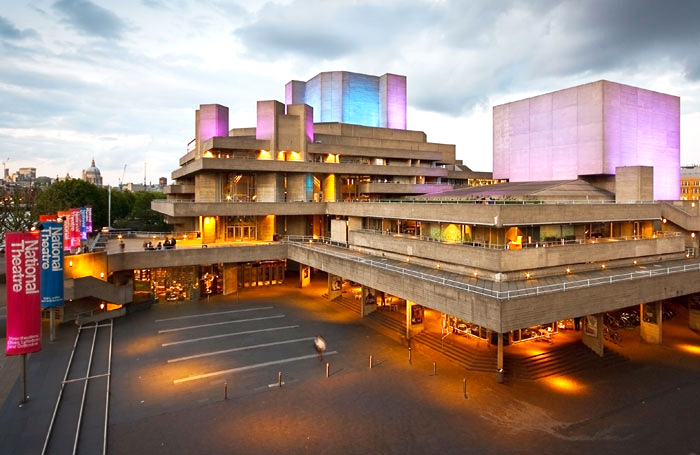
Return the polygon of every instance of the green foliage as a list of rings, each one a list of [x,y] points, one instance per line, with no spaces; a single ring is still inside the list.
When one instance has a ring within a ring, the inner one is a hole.
[[[63,211],[73,208],[88,206],[92,206],[93,225],[96,229],[107,224],[107,206],[108,192],[106,188],[102,188],[82,180],[74,179],[54,183],[42,191],[37,200],[35,208],[35,212],[37,216],[43,214],[53,214],[59,211]]]
[[[108,189],[91,184],[82,180],[73,179],[55,183],[41,191],[33,211],[34,219],[38,219],[38,214],[51,214],[73,208],[85,206],[91,206],[93,211],[93,225],[95,229],[108,225]],[[163,216],[151,210],[150,205],[151,200],[166,197],[162,194],[142,191],[137,192],[123,191],[111,189],[111,210],[112,226],[127,228],[135,230],[162,231],[168,231],[172,228],[163,222]]]

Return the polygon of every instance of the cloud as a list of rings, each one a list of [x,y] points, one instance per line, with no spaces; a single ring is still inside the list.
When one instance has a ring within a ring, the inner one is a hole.
[[[668,68],[681,67],[689,81],[700,78],[700,31],[696,23],[700,13],[700,2],[693,0],[677,1],[670,5],[652,0],[640,0],[633,5],[617,0],[538,2],[502,1],[496,8],[490,0],[447,1],[325,2],[314,0],[295,0],[285,5],[268,3],[254,14],[250,22],[236,29],[234,33],[252,58],[305,60],[309,67],[327,66],[320,70],[347,69],[348,62],[365,65],[358,71],[395,72],[409,76],[409,100],[418,108],[457,116],[467,114],[482,105],[490,103],[489,94],[529,90],[561,88],[556,81],[579,83],[594,79],[607,72],[636,71],[661,62]]]
[[[64,21],[79,32],[83,34],[108,39],[121,37],[126,28],[125,23],[115,14],[109,10],[93,3],[88,0],[59,0],[52,6],[56,11],[63,16]]]
[[[21,40],[30,37],[38,37],[38,33],[33,29],[27,29],[21,30],[14,26],[7,18],[0,16],[0,38],[3,38],[13,40]]]

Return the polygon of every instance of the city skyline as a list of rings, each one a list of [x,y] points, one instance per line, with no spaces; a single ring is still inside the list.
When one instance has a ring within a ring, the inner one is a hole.
[[[454,2],[324,3],[304,1],[261,3],[214,2],[202,5],[191,2],[127,1],[118,5],[101,2],[61,0],[36,2],[31,6],[8,4],[0,17],[0,49],[7,63],[0,72],[0,92],[6,101],[0,114],[0,137],[5,145],[2,157],[10,168],[36,167],[40,175],[79,177],[94,156],[107,184],[117,185],[127,163],[124,181],[142,182],[145,162],[148,182],[170,174],[194,134],[191,115],[200,103],[219,103],[230,107],[230,127],[247,127],[255,125],[255,100],[284,100],[284,86],[290,79],[306,80],[323,71],[343,70],[377,74],[388,72],[407,76],[407,128],[425,130],[430,141],[457,144],[457,158],[476,171],[492,171],[492,106],[531,96],[602,79],[641,87],[681,97],[681,165],[700,163],[700,69],[696,46],[700,33],[693,24],[700,14],[697,2],[678,2],[673,9],[655,2],[636,3],[633,11],[623,3],[593,2],[583,11],[572,1],[543,6],[507,3],[493,9],[486,2],[463,5]]]

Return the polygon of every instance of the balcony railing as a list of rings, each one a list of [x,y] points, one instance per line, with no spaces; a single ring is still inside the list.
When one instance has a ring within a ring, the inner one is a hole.
[[[493,290],[484,287],[447,278],[431,273],[423,272],[391,264],[383,260],[376,260],[365,257],[347,254],[337,250],[324,249],[323,254],[358,263],[423,280],[500,300],[509,300],[514,298],[543,295],[551,293],[639,279],[655,277],[691,271],[700,270],[700,262],[647,270],[637,270],[632,272],[565,282],[548,285],[533,286],[522,289],[504,290]],[[287,236],[286,241],[303,248],[318,251],[314,245],[320,244],[347,248],[348,244],[321,237],[317,238],[301,236]]]
[[[655,231],[651,237],[633,236],[607,237],[602,237],[583,239],[562,239],[554,241],[535,242],[522,244],[520,248],[540,248],[579,245],[600,244],[627,241],[633,241],[680,237],[684,233],[672,231]],[[431,237],[402,233],[389,232],[370,229],[358,229],[350,232],[354,232],[387,236],[403,239],[417,240],[452,245],[460,245],[491,249],[499,249],[503,250],[512,249],[516,249],[510,244],[498,244],[485,242],[471,241],[447,241]]]

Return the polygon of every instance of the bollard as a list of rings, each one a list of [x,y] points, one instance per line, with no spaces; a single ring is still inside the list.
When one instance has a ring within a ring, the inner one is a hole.
[[[467,398],[466,383],[466,378],[463,378],[463,395],[466,400]]]
[[[408,347],[408,359],[410,365],[412,363],[411,354],[411,347]]]
[[[228,395],[227,382],[224,382],[224,400],[226,400],[228,399]]]
[[[329,377],[330,364],[328,363],[326,363],[326,378],[330,378]]]
[[[372,369],[373,367],[373,358],[371,354],[369,357],[369,368]]]
[[[278,387],[282,387],[282,372],[278,372]]]
[[[433,376],[436,376],[436,362],[433,362]]]

